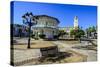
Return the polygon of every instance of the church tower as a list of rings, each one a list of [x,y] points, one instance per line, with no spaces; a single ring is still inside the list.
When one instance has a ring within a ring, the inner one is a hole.
[[[76,15],[74,18],[74,29],[78,29],[78,17]]]

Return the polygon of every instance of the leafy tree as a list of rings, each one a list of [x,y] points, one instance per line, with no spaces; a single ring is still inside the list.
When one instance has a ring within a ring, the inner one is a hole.
[[[63,30],[59,30],[59,36],[62,36],[66,34],[67,33]]]
[[[30,44],[31,36],[31,27],[36,24],[37,24],[37,20],[35,16],[33,16],[32,12],[28,13],[29,12],[25,13],[22,17],[23,21],[23,23],[29,27],[28,32],[28,44],[27,48],[30,48]]]
[[[86,33],[81,29],[77,31],[75,37],[77,38],[81,38],[81,36],[82,36]]]
[[[18,31],[19,37],[23,36],[22,35],[22,29],[20,27]]]
[[[90,37],[92,32],[96,32],[96,28],[97,27],[94,26],[90,27],[86,29],[87,33],[87,38],[89,35]]]
[[[45,38],[45,34],[40,34],[39,37],[43,39]]]
[[[70,31],[70,35],[74,35],[74,37],[80,39],[81,37],[82,36],[86,33],[81,29],[76,30],[74,29]]]

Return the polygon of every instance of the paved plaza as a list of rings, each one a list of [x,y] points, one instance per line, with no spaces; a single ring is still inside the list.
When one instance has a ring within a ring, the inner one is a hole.
[[[47,46],[45,47],[50,46],[57,45],[59,49],[60,52],[73,51],[80,54],[82,56],[83,55],[87,57],[85,61],[96,61],[97,59],[97,51],[95,50],[91,50],[78,48],[76,47],[85,46],[89,45],[90,44],[86,41],[82,41],[80,44],[78,41],[49,41],[37,40],[33,40],[32,38],[31,43],[31,49],[27,49],[27,38],[24,38],[20,39],[16,39],[16,44],[14,46],[14,63],[19,64],[19,62],[25,61],[26,60],[31,62],[26,63],[22,65],[28,65],[29,64],[30,65],[35,64],[39,64],[37,60],[35,60],[41,57],[41,53],[39,47],[43,47]],[[76,55],[78,56],[77,59],[81,56]],[[32,59],[32,63],[30,60]],[[81,62],[83,61],[78,61]]]
[[[85,46],[89,44],[87,42],[83,42],[80,44],[81,43],[77,44],[70,44],[70,45],[66,43],[67,44],[59,42],[58,41],[54,43],[58,44],[58,46],[61,45],[65,48],[61,49],[63,51],[67,50],[71,50],[82,54],[87,56],[87,61],[96,61],[97,59],[97,51],[91,50],[87,50],[74,48],[72,47],[81,46]]]

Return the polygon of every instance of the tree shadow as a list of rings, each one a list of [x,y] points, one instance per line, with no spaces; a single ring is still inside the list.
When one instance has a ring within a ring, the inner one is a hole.
[[[63,59],[71,56],[72,54],[73,53],[63,52],[59,52],[55,55],[52,55],[44,56],[39,59],[40,62],[47,62],[45,61],[49,62],[47,61],[52,62],[61,61]]]

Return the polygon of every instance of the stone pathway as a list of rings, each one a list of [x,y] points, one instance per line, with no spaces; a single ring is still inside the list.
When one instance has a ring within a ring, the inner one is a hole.
[[[87,41],[80,43],[82,44],[76,44],[70,45],[57,41],[58,42],[54,42],[54,44],[58,45],[59,49],[61,45],[64,47],[59,50],[61,51],[72,50],[76,52],[80,53],[87,56],[87,61],[96,61],[97,59],[97,52],[93,50],[86,50],[74,48],[71,47],[78,46],[85,46],[89,44],[86,42]]]

